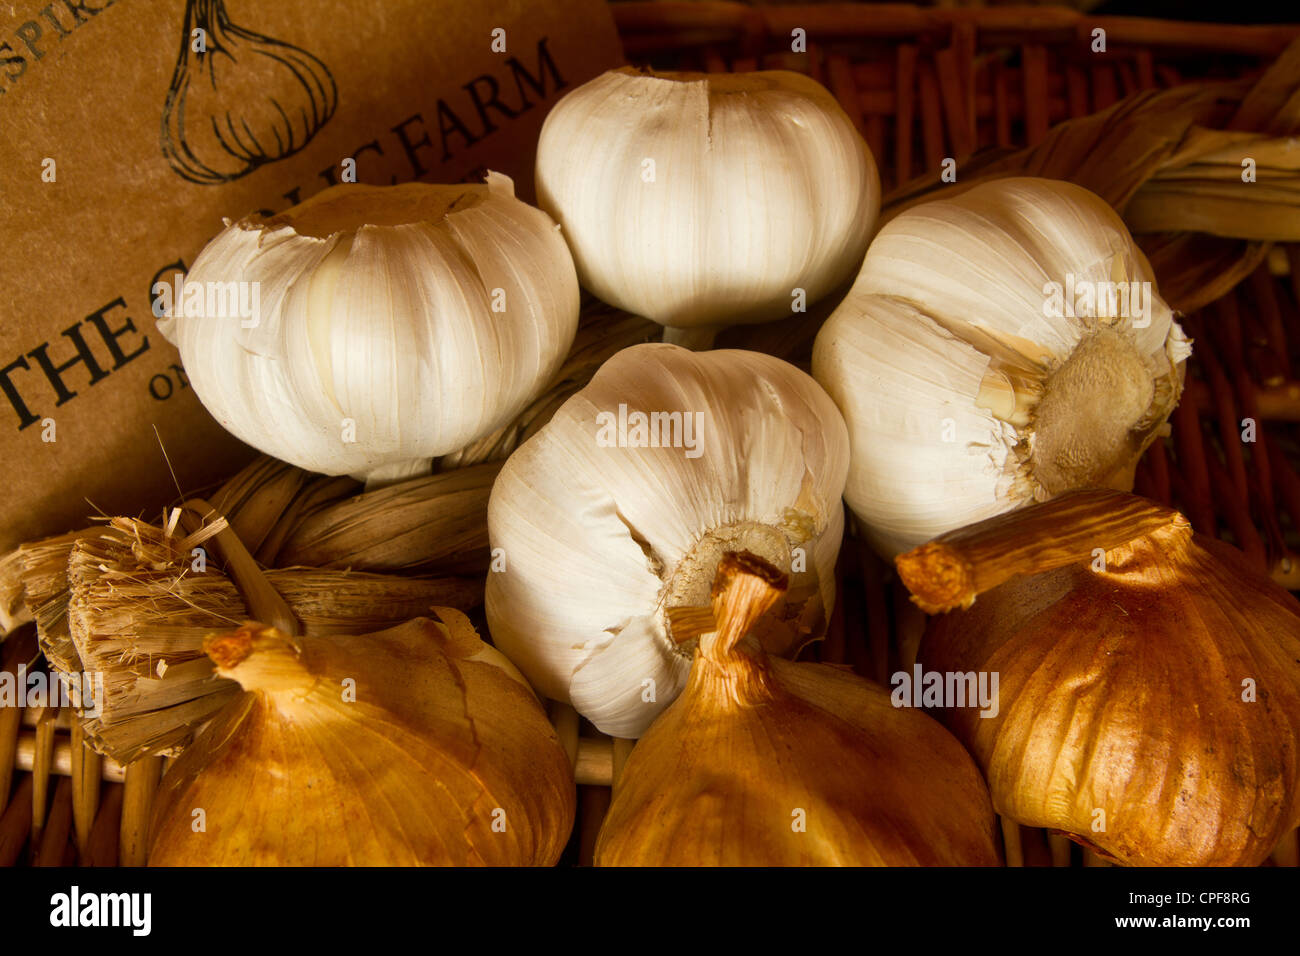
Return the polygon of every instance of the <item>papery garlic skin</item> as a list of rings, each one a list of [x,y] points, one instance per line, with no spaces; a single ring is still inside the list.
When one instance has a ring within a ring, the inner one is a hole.
[[[880,206],[880,179],[868,147],[829,91],[808,77],[784,70],[737,74],[658,73],[622,68],[608,71],[566,95],[548,114],[540,136],[536,172],[539,205],[563,225],[583,285],[604,301],[667,326],[682,328],[767,321],[792,314],[798,288],[811,303],[850,279],[867,246]]]
[[[493,640],[545,696],[570,702],[602,731],[620,737],[638,737],[686,684],[693,641],[679,646],[669,624],[670,608],[707,606],[718,563],[727,550],[751,550],[791,574],[791,592],[756,629],[768,650],[782,655],[821,635],[834,602],[834,568],[843,530],[842,488],[848,465],[847,434],[833,403],[808,375],[773,357],[746,351],[691,352],[671,344],[645,344],[623,350],[602,366],[589,385],[566,402],[547,425],[508,459],[493,488],[487,520],[494,561],[486,586],[486,611]],[[598,441],[603,423],[619,417],[622,405],[626,415],[681,412],[702,423],[696,448],[680,447],[632,447],[603,447]]]
[[[725,555],[713,590],[717,631],[701,636],[686,689],[637,743],[625,765],[597,841],[594,860],[598,866],[998,865],[996,829],[988,793],[972,760],[956,740],[926,715],[893,706],[889,692],[860,678],[825,665],[788,663],[742,641],[755,619],[786,587],[787,577],[751,553]]]
[[[986,787],[968,753],[935,721],[919,711],[893,707],[888,691],[829,666],[770,659],[756,666],[766,673],[740,678],[767,686],[730,705],[705,673],[693,674],[689,686],[637,744],[627,762],[597,844],[594,861],[601,866],[999,866],[994,815]]]
[[[457,450],[511,420],[540,392],[560,366],[576,333],[580,294],[571,258],[557,227],[544,213],[514,198],[510,178],[489,172],[487,186],[338,186],[269,221],[254,217],[228,226],[198,255],[184,288],[257,290],[257,315],[210,314],[205,295],[196,315],[191,304],[175,303],[175,314],[158,320],[163,334],[180,349],[189,379],[206,408],[223,427],[257,449],[308,470],[332,475],[350,474],[376,481],[428,470],[428,459]]]
[[[1300,822],[1300,603],[1227,544],[1194,532],[1183,516],[1131,495],[1087,490],[1053,500],[947,536],[898,558],[899,572],[922,606],[936,609],[973,604],[930,618],[918,657],[928,671],[998,673],[1001,707],[989,718],[970,708],[949,708],[941,718],[980,764],[998,812],[1024,825],[1054,829],[1122,864],[1138,866],[1258,866]]]
[[[869,249],[854,287],[818,334],[813,359],[813,374],[834,398],[849,424],[853,456],[845,497],[876,549],[889,557],[944,532],[1076,487],[1131,488],[1136,460],[1155,437],[1179,399],[1190,344],[1157,292],[1151,267],[1115,212],[1096,195],[1068,183],[1030,178],[993,180],[958,195],[909,208],[882,228]],[[1087,290],[1122,281],[1147,283],[1149,313],[1077,318],[1051,300],[1048,284],[1078,290],[1069,307]]]
[[[223,708],[165,775],[154,804],[149,865],[261,866],[554,865],[563,850],[573,823],[577,795],[569,761],[536,696],[502,654],[479,640],[463,614],[440,607],[444,624],[422,618],[374,635],[291,638],[253,624],[217,641],[209,650],[221,675],[243,682],[247,692]],[[195,807],[203,809],[203,830],[193,828]],[[257,660],[256,676],[245,674]]]

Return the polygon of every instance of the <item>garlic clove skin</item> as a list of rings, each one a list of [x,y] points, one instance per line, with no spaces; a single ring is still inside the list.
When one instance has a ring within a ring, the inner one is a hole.
[[[861,519],[867,538],[880,553],[890,555],[948,529],[953,523],[979,520],[1031,499],[1030,489],[1017,481],[1016,428],[976,404],[989,360],[973,346],[960,342],[907,302],[877,296],[858,314],[841,307],[823,327],[815,345],[813,371],[852,426],[852,461],[845,500]],[[966,439],[955,450],[951,439]]]
[[[607,72],[570,92],[549,112],[540,136],[536,170],[538,204],[563,225],[583,286],[608,303],[676,329],[768,321],[793,314],[795,289],[802,289],[807,302],[815,301],[851,278],[864,253],[880,208],[880,179],[869,149],[830,92],[798,72],[770,71],[736,74],[660,73],[625,67]]]
[[[646,344],[622,350],[507,460],[493,488],[488,515],[490,543],[500,561],[488,575],[485,603],[492,638],[544,696],[570,702],[603,732],[620,737],[638,737],[686,683],[693,640],[677,641],[668,619],[673,609],[708,606],[717,565],[727,550],[752,550],[793,576],[790,592],[755,628],[769,651],[785,655],[821,635],[834,600],[834,566],[843,530],[842,487],[848,463],[847,435],[833,403],[808,375],[776,358],[744,350],[696,353],[668,344]],[[639,447],[633,426],[618,447],[617,418],[680,413],[680,446]]]
[[[220,675],[242,682],[247,692],[221,711],[166,773],[155,802],[150,865],[552,865],[560,858],[574,819],[576,792],[569,761],[537,698],[503,657],[479,640],[461,613],[437,608],[446,625],[423,618],[374,635],[291,638],[254,624],[207,642]],[[194,808],[203,809],[204,831],[192,829]]]
[[[257,295],[257,315],[247,318],[208,309],[207,300],[159,321],[159,329],[180,349],[191,384],[216,420],[247,444],[310,471],[392,481],[427,469],[430,458],[452,452],[494,431],[522,411],[558,370],[576,334],[580,294],[571,259],[557,227],[544,213],[515,199],[509,178],[490,172],[486,186],[339,186],[267,221],[254,217],[228,226],[200,254],[186,279],[186,289],[230,288]]]
[[[1056,829],[1114,861],[1133,866],[1258,866],[1300,819],[1300,602],[1248,564],[1237,550],[1193,531],[1182,516],[1146,502],[1147,511],[1163,520],[1136,533],[1105,517],[1144,500],[1131,495],[1081,492],[1011,515],[997,538],[988,524],[965,530],[979,536],[981,556],[926,567],[930,545],[898,559],[905,581],[921,596],[917,580],[945,584],[999,565],[1032,569],[1040,560],[1076,554],[1074,562],[992,584],[966,609],[931,618],[918,655],[927,671],[1000,673],[999,714],[983,719],[967,710],[951,710],[942,717],[983,769],[997,812],[1028,826]],[[1007,560],[1017,546],[1040,553]],[[1046,509],[1079,502],[1075,514]],[[1089,552],[1103,547],[1104,565]]]
[[[729,643],[749,631],[749,621],[731,621],[731,638],[725,636],[729,614],[724,606],[717,615],[721,633],[700,638],[687,687],[637,743],[626,763],[596,845],[597,866],[998,865],[996,828],[987,790],[967,752],[937,722],[919,712],[894,707],[886,690],[826,665],[791,663],[765,655],[755,642]],[[719,572],[721,590],[737,565],[726,557]]]
[[[893,707],[886,691],[825,665],[792,663],[770,658],[771,678],[782,689],[761,705],[720,709],[694,681],[638,742],[626,764],[596,847],[597,866],[999,866],[995,820],[986,788],[967,752],[936,722],[922,713]]]
[[[845,498],[877,550],[889,557],[948,531],[1077,487],[1131,488],[1134,463],[1156,437],[1181,394],[1189,343],[1158,293],[1150,266],[1115,212],[1100,198],[1070,183],[1014,177],[982,184],[948,200],[937,200],[909,209],[884,226],[872,243],[852,290],[818,334],[812,370],[843,412],[851,434],[852,462]],[[1068,315],[1085,292],[1135,281],[1148,314]],[[1061,301],[1076,289],[1069,306],[1052,298],[1048,283],[1057,283]]]

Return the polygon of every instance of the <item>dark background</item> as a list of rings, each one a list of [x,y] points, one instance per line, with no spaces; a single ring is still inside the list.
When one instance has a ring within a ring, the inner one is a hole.
[[[1040,0],[1009,0],[1005,2],[982,0],[910,0],[917,5],[956,8],[960,7],[1031,6],[1053,6],[1066,7],[1096,15],[1137,16],[1165,19],[1245,24],[1278,23],[1292,23],[1300,21],[1300,0],[1259,0],[1231,3],[1220,0],[1075,0],[1057,0],[1051,3]],[[752,6],[785,5],[812,2],[817,0],[739,0]],[[868,4],[878,0],[848,0]],[[880,0],[880,2],[900,2],[900,0]]]

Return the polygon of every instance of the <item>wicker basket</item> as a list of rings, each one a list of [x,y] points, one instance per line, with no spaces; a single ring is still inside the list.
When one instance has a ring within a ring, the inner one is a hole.
[[[867,140],[880,166],[886,192],[951,156],[959,161],[984,147],[1034,145],[1058,122],[1102,109],[1130,93],[1210,77],[1240,78],[1260,73],[1300,31],[1300,26],[1243,27],[1083,15],[1068,9],[1036,6],[938,10],[904,5],[803,4],[759,7],[719,2],[629,2],[612,6],[630,61],[663,68],[720,71],[782,68],[808,73],[831,89]],[[1187,394],[1172,420],[1172,437],[1151,447],[1139,468],[1136,491],[1186,512],[1198,530],[1222,536],[1291,588],[1300,588],[1300,385],[1292,369],[1300,343],[1300,246],[1291,246],[1209,307],[1186,317],[1184,328],[1201,345],[1190,363]],[[144,758],[124,767],[90,752],[66,710],[0,708],[0,863],[139,865],[145,861],[149,806],[163,769],[162,758]],[[839,597],[827,639],[815,649],[820,660],[845,663],[881,682],[912,659],[925,621],[885,565],[850,531],[841,556]],[[574,762],[580,787],[579,818],[565,862],[588,863],[611,791],[633,742],[602,738],[567,705],[551,704],[551,715]],[[1058,835],[1007,825],[1003,830],[1009,864],[1066,865],[1100,862]],[[35,641],[24,632],[0,647],[0,664],[11,670],[36,658]],[[1294,867],[1300,860],[1297,832],[1276,849],[1271,862]],[[1106,32],[1108,53],[1090,54],[1088,41],[1098,27]],[[1242,419],[1259,422],[1258,441],[1241,442]],[[807,52],[791,53],[791,36],[799,28],[807,37]]]

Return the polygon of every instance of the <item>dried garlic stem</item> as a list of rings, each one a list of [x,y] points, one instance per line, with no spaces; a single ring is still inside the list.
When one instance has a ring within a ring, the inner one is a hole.
[[[718,624],[717,630],[701,637],[699,649],[702,656],[715,662],[730,656],[735,647],[762,616],[788,588],[788,576],[757,555],[747,552],[727,552],[720,562],[712,593],[714,617]]]
[[[719,333],[725,327],[720,325],[707,325],[692,327],[681,327],[665,326],[662,341],[666,343],[680,346],[693,351],[707,351],[713,348],[714,341]]]
[[[287,634],[301,633],[301,626],[288,604],[271,585],[262,570],[234,531],[227,525],[213,537],[225,561],[228,574],[244,598],[249,611],[255,618],[269,622],[274,627]],[[204,499],[194,498],[186,501],[182,507],[186,511],[181,520],[192,536],[196,530],[190,515],[198,515],[206,526],[226,520]]]
[[[931,614],[970,606],[978,595],[1014,577],[1050,571],[1090,558],[1098,548],[1107,552],[1142,536],[1166,529],[1190,534],[1190,525],[1182,514],[1147,500],[1109,490],[1084,490],[1063,495],[1045,503],[1000,515],[942,536],[895,558],[896,566],[916,605]]]
[[[716,623],[712,607],[680,606],[666,609],[666,615],[669,625],[669,632],[673,640],[680,645],[697,638],[706,633],[716,630]]]
[[[204,642],[203,649],[215,665],[220,676],[237,681],[247,691],[307,691],[317,682],[317,677],[303,663],[301,649],[291,637],[273,627],[269,628],[255,622],[248,622],[232,633],[210,635]]]

